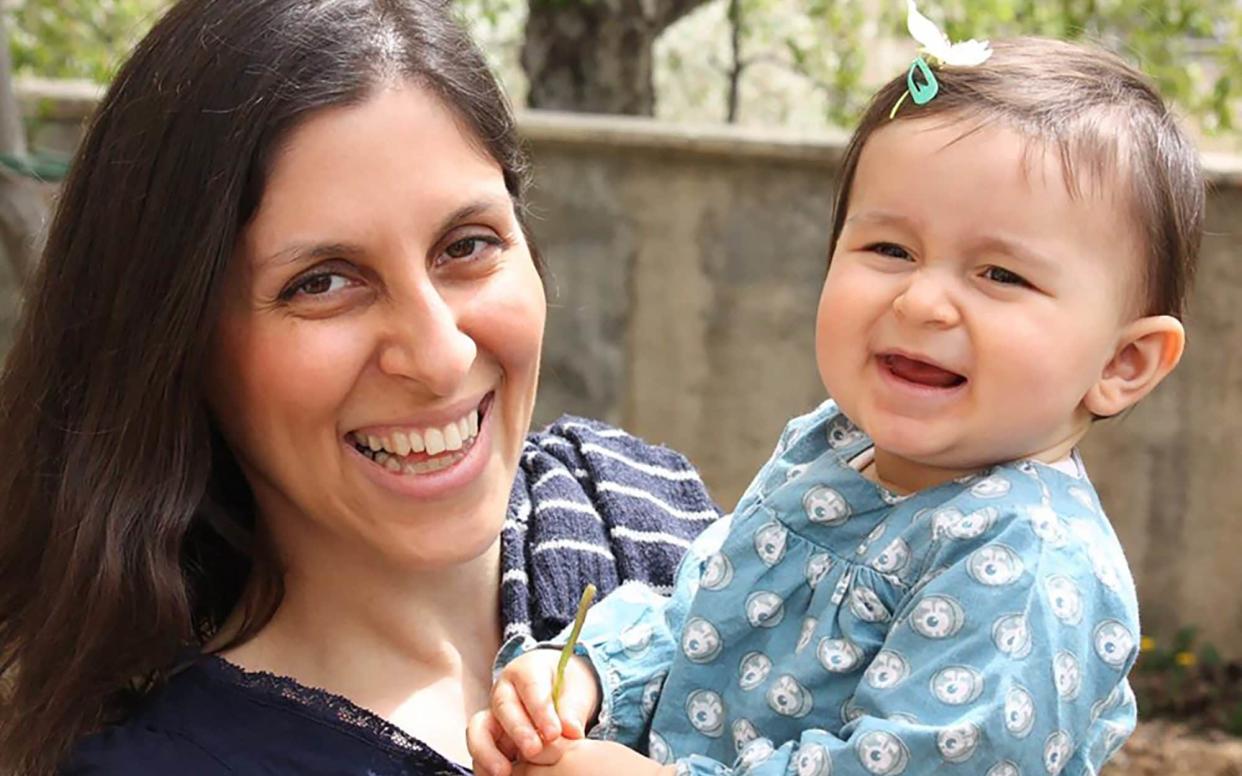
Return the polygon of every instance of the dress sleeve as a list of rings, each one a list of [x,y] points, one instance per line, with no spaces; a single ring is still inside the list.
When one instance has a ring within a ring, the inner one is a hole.
[[[1133,730],[1137,716],[1134,698],[1125,677],[1136,656],[1137,611],[1120,587],[1116,570],[1109,568],[1089,542],[1073,538],[1057,515],[1023,515],[1009,520],[1002,530],[974,542],[939,538],[929,553],[924,575],[894,614],[894,623],[846,706],[849,722],[835,735],[809,724],[797,740],[776,747],[765,739],[756,739],[729,765],[696,755],[678,761],[678,774],[748,776],[823,775],[910,776],[941,773],[953,767],[987,776],[1094,774]]]
[[[665,598],[645,585],[631,584],[623,585],[589,611],[580,638],[580,652],[589,658],[599,679],[602,693],[599,723],[590,733],[591,737],[620,742],[631,748],[643,750],[654,709],[665,677],[679,649],[679,641],[691,600],[696,592],[704,561],[719,548],[728,531],[729,517],[716,522],[695,540],[678,567],[671,595]]]

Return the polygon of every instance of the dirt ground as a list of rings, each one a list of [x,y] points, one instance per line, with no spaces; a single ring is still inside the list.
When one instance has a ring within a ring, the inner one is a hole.
[[[1141,723],[1132,737],[1118,754],[1103,770],[1101,776],[1221,776],[1242,776],[1242,740],[1220,733],[1190,733],[1185,726],[1169,722],[1158,721]]]

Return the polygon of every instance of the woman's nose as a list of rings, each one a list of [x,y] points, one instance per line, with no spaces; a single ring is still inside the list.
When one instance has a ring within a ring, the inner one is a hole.
[[[407,378],[421,384],[436,396],[450,396],[467,376],[477,355],[477,343],[461,326],[458,312],[431,280],[424,280],[409,294],[393,300],[389,316],[391,322],[379,355],[379,367],[385,374]]]
[[[907,285],[893,301],[893,309],[899,317],[915,324],[945,328],[953,326],[960,322],[960,313],[952,297],[949,287],[950,280],[939,276],[932,272],[922,270],[913,273]]]

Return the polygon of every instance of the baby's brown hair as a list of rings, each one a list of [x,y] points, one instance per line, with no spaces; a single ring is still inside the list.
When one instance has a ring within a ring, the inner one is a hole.
[[[996,122],[1017,130],[1039,146],[1056,149],[1072,196],[1080,193],[1084,165],[1095,184],[1120,183],[1129,202],[1132,222],[1143,230],[1142,239],[1146,254],[1143,264],[1141,314],[1182,316],[1197,260],[1204,222],[1205,186],[1198,153],[1149,79],[1118,57],[1094,46],[1042,38],[1016,38],[994,42],[992,56],[981,65],[969,67],[938,66],[933,69],[940,90],[930,102],[920,106],[906,96],[907,78],[905,73],[885,84],[872,99],[848,145],[836,199],[829,255],[835,250],[848,210],[850,192],[863,146],[874,132],[894,121],[939,117],[950,121],[965,120],[978,126]]]

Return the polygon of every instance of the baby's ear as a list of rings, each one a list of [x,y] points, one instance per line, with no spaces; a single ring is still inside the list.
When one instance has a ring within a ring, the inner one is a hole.
[[[1137,319],[1123,329],[1114,354],[1103,370],[1099,379],[1084,398],[1084,406],[1094,415],[1104,417],[1116,415],[1134,405],[1149,393],[1170,373],[1180,360],[1185,344],[1185,332],[1180,320],[1166,314]]]

